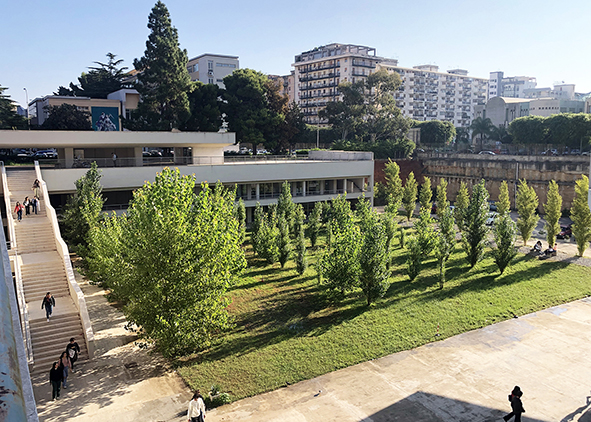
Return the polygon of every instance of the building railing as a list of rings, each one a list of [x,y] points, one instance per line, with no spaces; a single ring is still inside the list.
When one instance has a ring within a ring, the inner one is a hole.
[[[79,314],[83,329],[84,338],[86,343],[89,359],[92,359],[94,352],[94,336],[83,292],[75,279],[68,248],[61,236],[60,230],[56,213],[49,199],[49,195],[46,183],[43,179],[40,167],[39,162],[35,161],[36,178],[40,181],[43,198],[45,198],[45,203],[46,211],[52,227],[58,254],[62,259],[67,278],[70,295]]]
[[[338,64],[334,63],[334,64],[325,65],[312,67],[301,67],[298,69],[299,73],[307,73],[316,71],[329,69],[336,68],[340,66],[340,64]]]

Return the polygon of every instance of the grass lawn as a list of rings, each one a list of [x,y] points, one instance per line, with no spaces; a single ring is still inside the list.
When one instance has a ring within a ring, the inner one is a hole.
[[[277,264],[270,267],[247,250],[248,267],[238,283],[229,293],[232,299],[230,309],[237,326],[210,350],[177,361],[177,370],[192,388],[208,391],[211,385],[217,384],[235,400],[260,393],[372,359],[412,348],[511,318],[584,297],[591,294],[591,269],[563,262],[542,261],[518,255],[502,277],[489,254],[471,271],[458,245],[448,264],[447,281],[443,290],[438,289],[436,262],[431,258],[425,264],[419,277],[412,282],[407,281],[404,250],[395,249],[392,284],[385,297],[368,308],[361,292],[352,293],[342,300],[332,300],[318,283],[313,264],[303,276],[298,276],[292,261],[283,269]],[[440,337],[435,336],[439,324]]]

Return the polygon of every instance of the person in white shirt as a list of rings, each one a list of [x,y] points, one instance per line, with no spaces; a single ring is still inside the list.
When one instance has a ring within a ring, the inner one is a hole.
[[[203,422],[205,417],[205,406],[203,398],[200,394],[199,390],[197,390],[189,404],[187,415],[188,422]]]

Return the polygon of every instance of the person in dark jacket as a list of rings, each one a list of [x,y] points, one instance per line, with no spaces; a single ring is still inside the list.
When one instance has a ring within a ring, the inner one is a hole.
[[[41,309],[45,308],[46,312],[47,321],[49,322],[52,312],[52,308],[55,307],[55,300],[53,296],[48,291],[42,302],[42,304]]]
[[[506,422],[514,416],[515,416],[514,422],[521,422],[521,414],[525,412],[522,403],[521,398],[523,394],[519,386],[515,386],[513,390],[509,396],[509,401],[511,402],[512,412],[503,417]]]
[[[74,370],[74,364],[78,359],[78,355],[80,352],[80,348],[78,344],[73,337],[70,340],[70,341],[66,347],[66,351],[70,360],[71,368],[72,372],[76,372]]]
[[[50,383],[52,387],[52,400],[54,400],[60,396],[60,386],[62,382],[63,378],[63,370],[60,366],[59,362],[54,362],[50,371],[49,376]]]

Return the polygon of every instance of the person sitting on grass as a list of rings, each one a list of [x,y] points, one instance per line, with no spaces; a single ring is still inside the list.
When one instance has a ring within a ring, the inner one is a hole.
[[[539,254],[542,253],[542,242],[538,240],[537,242],[531,250],[530,252]]]
[[[544,251],[544,254],[547,256],[556,256],[557,244],[555,243],[553,247],[548,246],[550,247],[548,249]]]

